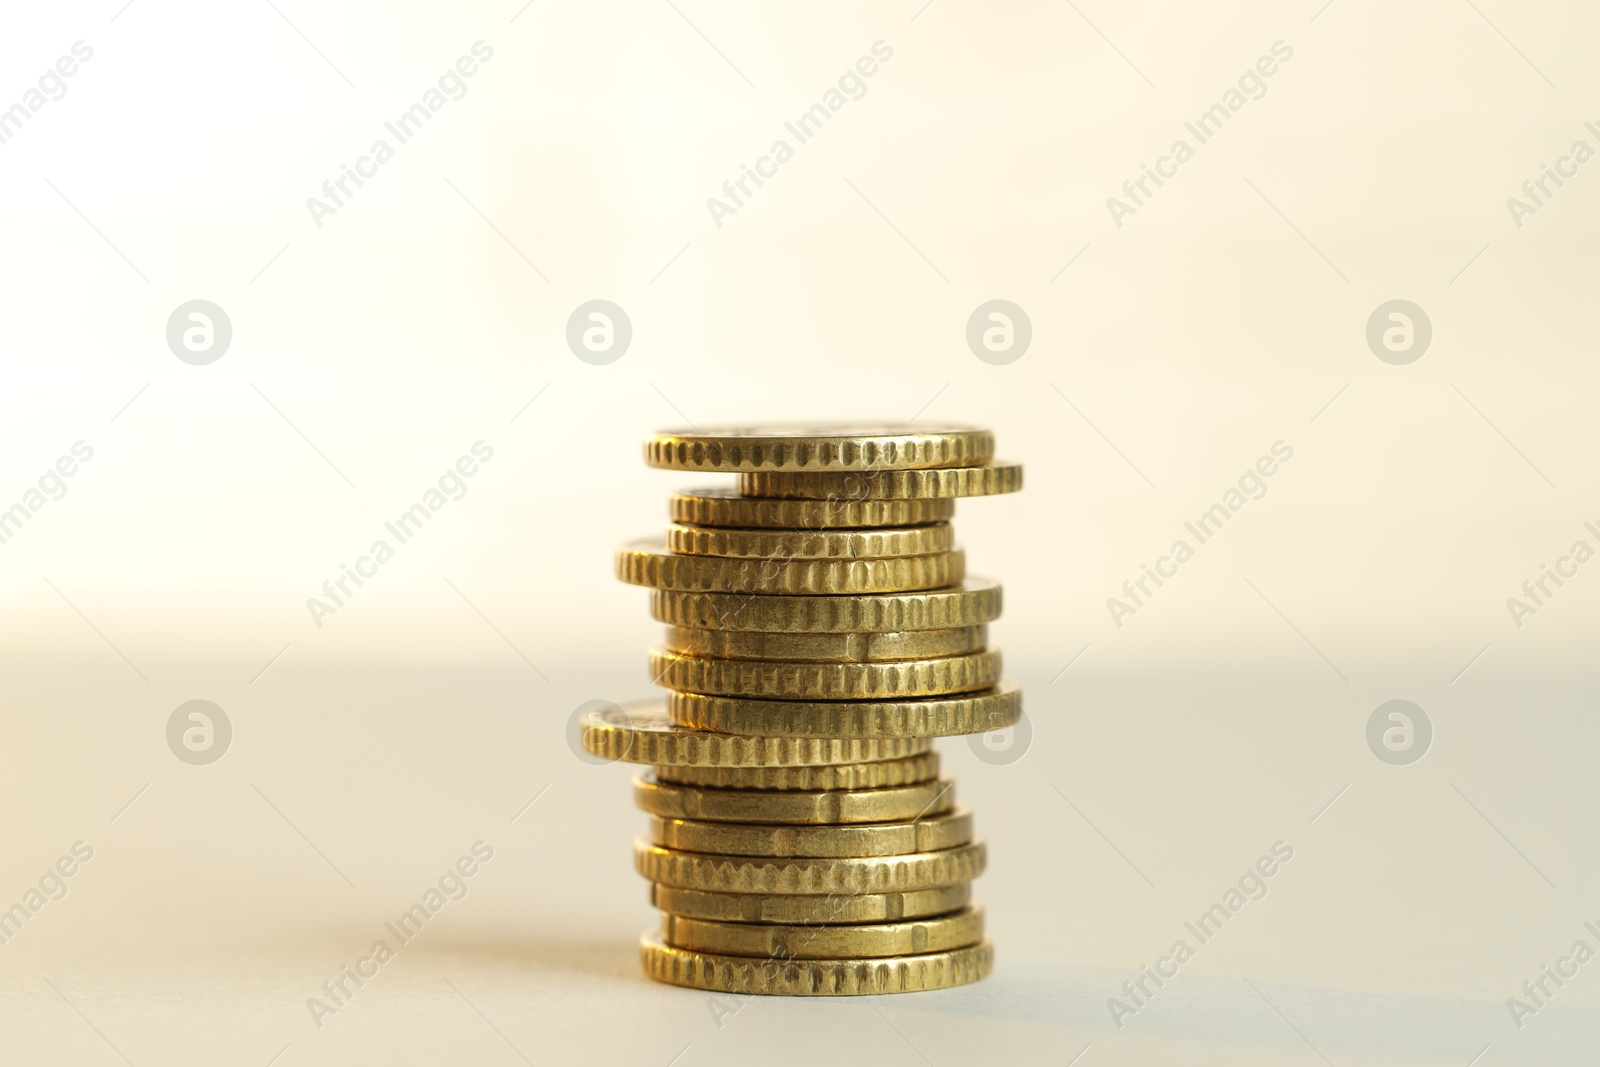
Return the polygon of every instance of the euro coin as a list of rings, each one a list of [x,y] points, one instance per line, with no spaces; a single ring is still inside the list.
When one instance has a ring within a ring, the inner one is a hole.
[[[982,733],[1014,725],[1022,716],[1022,690],[1013,682],[1003,680],[993,688],[971,693],[908,700],[862,700],[817,702],[755,699],[680,692],[668,694],[667,711],[674,722],[693,728],[741,735],[834,738],[857,737],[935,737]]]
[[[657,647],[650,654],[650,673],[663,685],[675,690],[705,694],[803,701],[909,698],[967,692],[990,688],[1000,681],[1001,653],[992,651],[923,659],[860,663],[820,663],[767,660],[729,660],[685,655]]]
[[[645,458],[649,466],[672,470],[728,472],[757,471],[869,471],[962,466],[986,460],[993,454],[994,436],[987,429],[950,425],[899,426],[773,424],[662,431],[645,443]]]
[[[670,818],[732,822],[804,825],[886,822],[917,819],[949,811],[955,802],[954,782],[946,779],[878,789],[811,791],[805,792],[715,789],[666,784],[647,772],[633,778],[635,805],[647,813]]]
[[[675,523],[667,528],[665,547],[672,553],[721,557],[783,560],[794,559],[854,559],[930,555],[950,551],[954,546],[953,530],[949,523],[937,523],[921,526],[851,530],[789,530],[716,528]]]
[[[988,628],[981,626],[893,633],[809,634],[770,633],[675,626],[668,626],[665,646],[678,653],[726,659],[770,660],[843,663],[900,660],[961,655],[985,650]]]
[[[584,750],[602,758],[643,764],[712,767],[776,767],[867,762],[926,753],[932,743],[924,739],[861,739],[767,738],[741,737],[687,728],[672,723],[661,703],[623,708],[615,705],[591,709],[580,718]]]
[[[931,750],[919,755],[857,763],[795,766],[735,767],[709,767],[657,765],[654,769],[658,781],[671,784],[742,790],[821,791],[885,788],[925,782],[939,777],[939,755]]]
[[[943,851],[887,857],[817,858],[740,857],[669,850],[642,839],[635,842],[635,863],[638,873],[652,883],[713,892],[813,895],[836,893],[878,894],[922,890],[970,882],[981,874],[987,857],[982,839]]]
[[[840,528],[903,527],[949,521],[955,512],[954,498],[890,500],[803,500],[744,497],[732,489],[708,488],[680,492],[670,497],[669,510],[673,522],[713,527],[766,528],[790,531],[814,531]]]
[[[697,952],[667,946],[652,932],[641,938],[641,959],[647,975],[658,981],[701,990],[752,995],[871,995],[944,989],[979,981],[991,972],[993,965],[993,946],[987,941],[961,949],[879,959],[787,960]]]
[[[965,574],[965,557],[961,549],[929,555],[865,559],[749,559],[672,554],[658,541],[637,541],[619,548],[615,557],[617,577],[626,583],[660,589],[707,592],[795,595],[857,594],[935,589],[960,581]]]
[[[747,924],[702,920],[668,914],[662,916],[661,936],[664,943],[677,948],[728,955],[765,957],[782,960],[801,959],[876,958],[953,950],[977,944],[983,939],[984,916],[981,906],[971,905],[951,915],[886,924],[822,925]]]
[[[1002,588],[992,579],[971,577],[945,588],[926,591],[860,595],[829,595],[807,596],[754,595],[657,589],[651,595],[651,614],[662,623],[696,628],[779,633],[884,633],[969,627],[993,621],[1002,611]]]
[[[1016,492],[1022,488],[1022,468],[1020,464],[996,461],[980,465],[933,470],[899,470],[864,473],[797,473],[755,472],[739,474],[737,488],[741,495],[756,497],[843,500],[954,498],[995,495]]]
[[[776,826],[651,817],[649,836],[655,845],[680,851],[745,856],[800,857],[848,857],[891,856],[948,849],[969,843],[973,837],[972,814],[965,806],[958,805],[947,812],[911,821],[837,826]]]
[[[969,904],[972,890],[968,882],[933,889],[876,894],[848,893],[789,895],[722,893],[651,884],[650,902],[662,911],[693,918],[746,923],[849,923],[890,922],[949,913]]]

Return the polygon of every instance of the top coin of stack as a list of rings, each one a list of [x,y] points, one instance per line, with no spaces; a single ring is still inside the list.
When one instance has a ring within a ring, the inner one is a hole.
[[[747,993],[856,994],[939,988],[979,980],[993,964],[980,907],[970,901],[970,881],[982,871],[986,853],[967,809],[954,803],[953,782],[940,778],[932,738],[1004,728],[1021,716],[1020,691],[1000,677],[1000,654],[988,648],[988,625],[1001,611],[999,584],[969,576],[949,523],[956,498],[1017,491],[1022,468],[995,460],[990,431],[960,426],[840,426],[769,426],[664,432],[646,442],[646,461],[657,468],[737,475],[737,488],[696,490],[674,495],[665,539],[626,544],[617,554],[617,577],[652,589],[652,614],[667,626],[666,641],[650,654],[651,676],[669,690],[667,705],[589,714],[583,744],[598,755],[654,766],[635,780],[635,802],[652,816],[650,836],[635,845],[636,867],[649,881],[664,924],[640,942],[646,973],[675,984]]]

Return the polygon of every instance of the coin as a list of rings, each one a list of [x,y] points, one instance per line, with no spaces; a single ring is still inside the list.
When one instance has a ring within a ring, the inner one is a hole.
[[[709,920],[773,923],[846,923],[889,922],[949,913],[966,905],[970,899],[970,883],[960,883],[935,889],[878,894],[844,893],[805,895],[781,895],[716,893],[651,883],[650,900],[655,907],[672,914]]]
[[[958,805],[945,813],[911,821],[835,826],[778,826],[650,817],[650,838],[655,845],[680,851],[745,856],[802,857],[850,857],[887,856],[936,851],[966,844],[972,840],[972,814],[964,805]]]
[[[641,540],[619,547],[615,556],[617,577],[625,582],[654,588],[701,592],[761,593],[791,595],[870,593],[934,589],[962,580],[966,561],[960,548],[946,553],[876,559],[747,559],[671,554],[660,541]]]
[[[661,938],[666,945],[694,951],[780,960],[804,959],[876,958],[955,950],[977,944],[983,939],[984,913],[980,905],[971,905],[953,914],[898,923],[846,925],[779,925],[712,921],[667,914],[662,915]]]
[[[665,546],[673,553],[735,558],[792,559],[857,559],[928,555],[950,551],[954,544],[952,527],[946,522],[917,526],[847,530],[791,530],[718,528],[675,523],[667,528]]]
[[[737,487],[740,494],[756,497],[838,500],[859,500],[968,497],[994,495],[1019,491],[1022,487],[1022,468],[1020,464],[996,461],[979,465],[930,470],[894,470],[866,473],[802,473],[756,472],[739,474]]]
[[[635,841],[635,863],[638,873],[651,882],[712,892],[813,895],[857,892],[871,894],[929,889],[969,882],[980,876],[987,860],[983,840],[941,851],[886,857],[824,858],[745,857],[685,852],[662,848],[642,839]]]
[[[670,514],[673,522],[713,527],[766,528],[799,531],[839,528],[882,527],[904,527],[947,521],[954,515],[955,502],[949,498],[910,500],[800,500],[766,499],[742,496],[731,489],[713,488],[683,491],[670,498]]]
[[[691,627],[668,626],[665,646],[678,653],[727,659],[772,660],[817,662],[855,662],[886,661],[960,655],[984,650],[987,643],[987,626],[891,633],[817,634],[767,633]]]
[[[656,765],[656,779],[662,783],[745,790],[819,791],[869,789],[913,784],[937,778],[939,770],[938,753],[930,751],[919,755],[859,763],[824,765],[744,768],[736,767],[703,767]]]
[[[669,624],[712,629],[791,633],[874,633],[956,628],[986,623],[1000,616],[1003,592],[999,583],[991,579],[972,577],[948,589],[864,595],[784,596],[654,590],[651,595],[651,612],[657,620]]]
[[[625,708],[612,705],[590,709],[580,718],[584,750],[602,758],[648,764],[711,767],[773,767],[866,762],[915,755],[928,750],[932,743],[924,739],[843,739],[739,737],[682,727],[671,722],[662,703]]]
[[[916,819],[948,811],[955,803],[954,781],[942,779],[902,786],[873,789],[792,792],[703,788],[665,784],[647,772],[633,778],[635,805],[647,813],[665,817],[730,822],[806,825],[884,822]]]
[[[946,425],[911,426],[837,425],[770,425],[662,431],[645,443],[645,460],[652,467],[677,470],[730,472],[751,471],[869,471],[962,466],[987,460],[992,454],[994,442],[991,431],[973,427]]]
[[[684,655],[657,646],[650,653],[650,674],[670,689],[704,694],[792,700],[836,700],[915,697],[974,691],[989,688],[1000,679],[1001,653],[993,651],[921,659],[862,663],[818,663],[769,660],[730,660]]]
[[[993,947],[989,942],[950,951],[880,959],[776,960],[696,952],[665,946],[653,932],[641,937],[641,960],[647,975],[655,980],[696,989],[750,995],[871,995],[944,989],[979,981],[991,972],[993,965]]]
[[[1002,680],[996,687],[979,692],[927,699],[818,702],[759,700],[676,692],[668,694],[667,707],[673,721],[691,728],[754,736],[859,737],[933,737],[981,733],[1014,725],[1022,714],[1021,689],[1013,682]]]

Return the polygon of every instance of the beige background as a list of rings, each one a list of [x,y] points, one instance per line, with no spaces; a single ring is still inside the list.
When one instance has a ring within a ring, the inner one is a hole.
[[[8,230],[0,248],[0,506],[9,506],[80,439],[95,455],[0,551],[6,750],[0,901],[9,904],[78,839],[96,855],[0,954],[0,1059],[7,1063],[672,1062],[806,1062],[842,1051],[886,1062],[1186,1063],[1556,1064],[1589,1062],[1600,1033],[1600,970],[1585,968],[1519,1031],[1505,1002],[1596,923],[1594,649],[1600,570],[1587,566],[1519,630],[1505,602],[1600,520],[1591,331],[1600,164],[1588,165],[1519,229],[1505,203],[1597,121],[1596,13],[1580,3],[1035,4],[811,5],[778,11],[695,0],[611,6],[112,3],[13,12],[0,42],[0,108],[82,39],[95,55],[0,151]],[[646,596],[611,579],[611,547],[661,525],[666,493],[696,480],[643,468],[638,443],[660,426],[793,418],[909,419],[986,423],[1029,474],[1023,495],[962,504],[957,522],[973,569],[1006,581],[1007,615],[991,629],[1027,694],[1033,741],[1020,761],[985,764],[959,739],[941,747],[992,848],[982,897],[1000,960],[987,983],[950,993],[850,1002],[759,1001],[719,1021],[707,997],[643,980],[631,945],[652,917],[631,866],[628,773],[575,759],[563,730],[581,701],[648,697]],[[1105,1002],[1280,838],[1296,858],[1147,1008],[1115,1030]],[[496,850],[469,890],[320,1030],[306,1003],[479,838]],[[479,439],[496,450],[468,488],[320,629],[305,603]],[[1281,439],[1295,459],[1142,610],[1119,629],[1105,602]],[[454,100],[319,229],[304,205],[479,39],[495,52]],[[1281,39],[1294,56],[1138,213],[1115,226],[1105,203]],[[720,229],[704,204],[881,39],[895,55]],[[1426,708],[1436,737],[1421,763],[1391,768],[1366,749],[1368,714],[1397,696]],[[196,697],[225,707],[236,736],[220,763],[187,767],[166,749],[167,716]],[[593,367],[565,347],[568,314],[594,297],[625,307],[635,336],[620,361]],[[1424,307],[1435,337],[1420,362],[1391,367],[1366,348],[1367,316],[1396,297]],[[211,366],[180,363],[164,343],[167,316],[194,297],[226,309],[234,341]],[[963,338],[972,309],[997,297],[1026,309],[1035,337],[1015,364],[981,363]]]

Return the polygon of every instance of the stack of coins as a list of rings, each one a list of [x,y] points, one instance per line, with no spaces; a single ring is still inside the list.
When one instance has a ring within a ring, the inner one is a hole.
[[[670,691],[666,703],[592,711],[584,718],[583,745],[597,755],[651,766],[634,780],[635,803],[650,815],[650,834],[636,843],[635,862],[664,918],[660,929],[641,938],[642,963],[651,978],[694,988],[750,994],[870,994],[943,988],[975,981],[989,973],[994,956],[969,884],[985,867],[986,849],[940,768],[933,738],[1003,729],[1021,717],[1021,691],[1000,678],[1001,655],[988,647],[987,624],[1001,612],[999,583],[968,576],[950,525],[955,498],[1017,491],[1021,467],[993,460],[993,434],[973,427],[735,427],[661,433],[645,444],[647,463],[665,469],[736,474],[737,487],[675,494],[666,539],[628,544],[617,553],[617,577],[652,589],[652,613],[667,626],[665,643],[650,652],[651,676]]]

